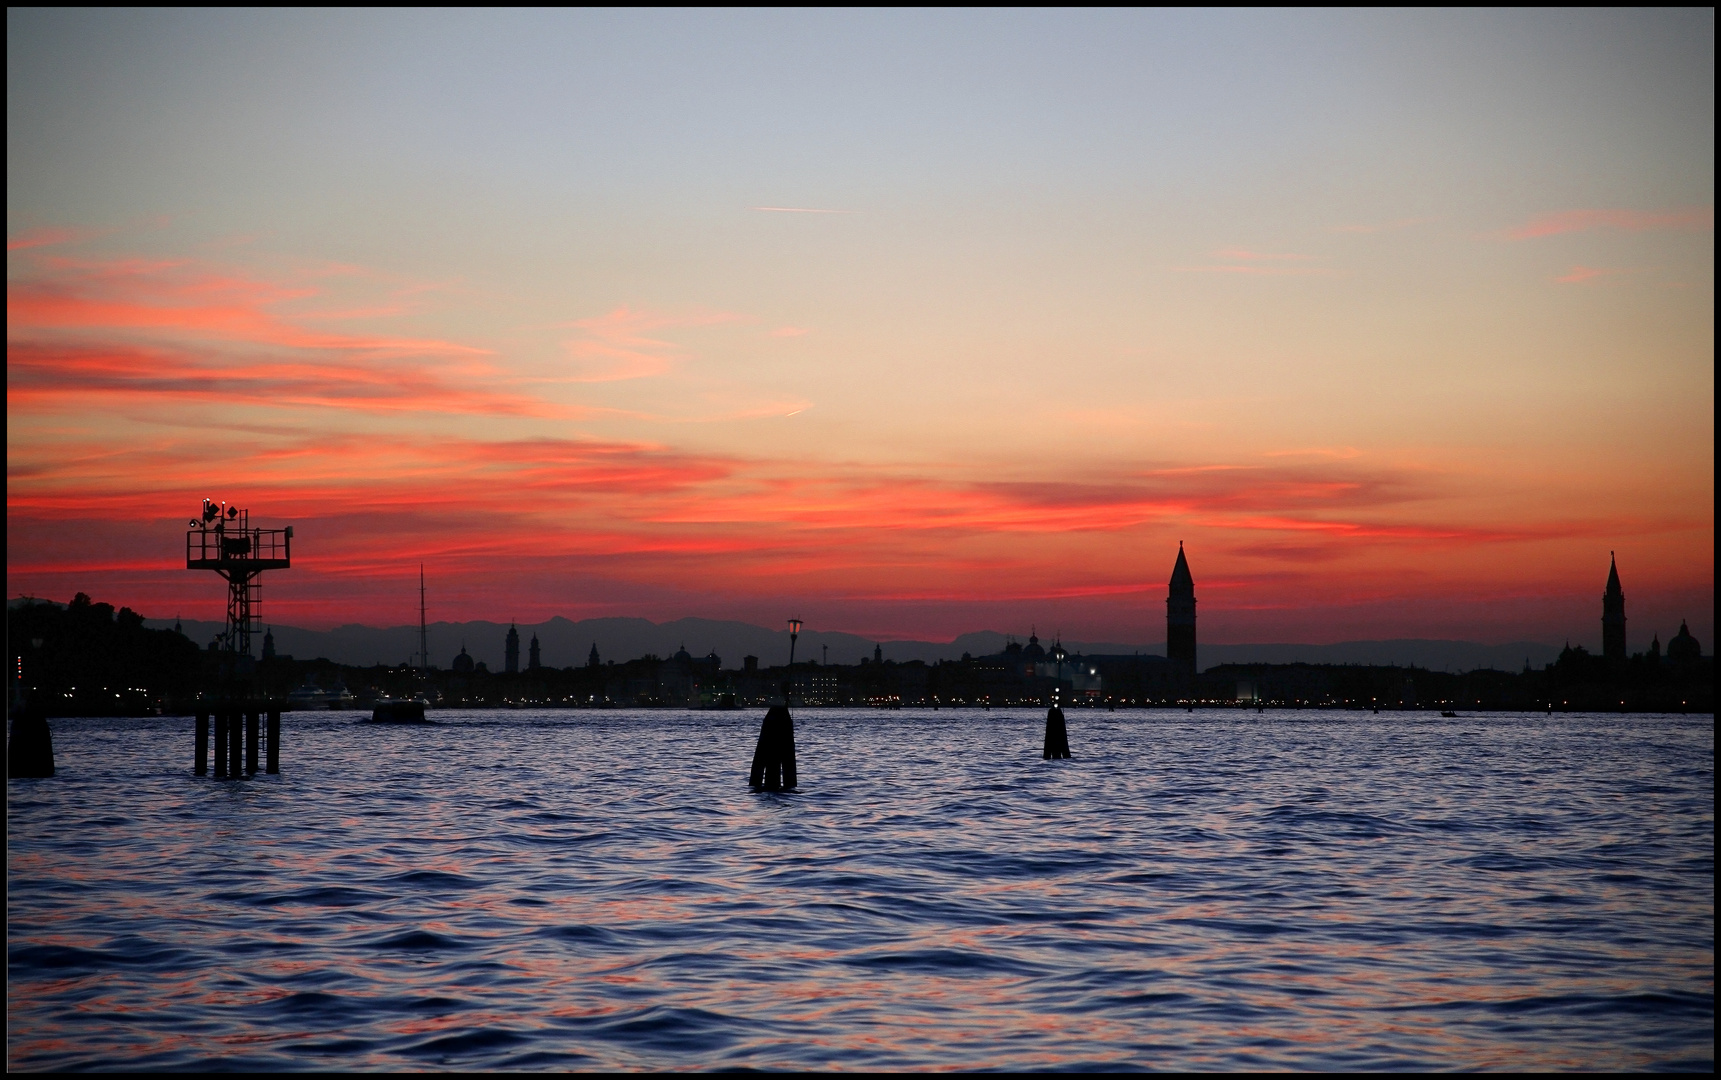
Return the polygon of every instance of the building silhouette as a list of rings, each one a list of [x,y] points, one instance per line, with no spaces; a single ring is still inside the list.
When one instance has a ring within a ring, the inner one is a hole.
[[[1046,656],[1046,651],[1040,643],[1036,632],[1037,628],[1032,626],[1028,645],[1022,652],[1022,660],[1029,665],[1035,665],[1043,662]]]
[[[1194,678],[1197,668],[1196,607],[1193,579],[1180,540],[1178,554],[1170,581],[1167,602],[1167,643],[1166,656],[1175,674],[1181,677]]]
[[[519,672],[520,646],[520,639],[516,628],[512,623],[505,642],[505,672],[509,674],[515,674]]]
[[[267,629],[263,641],[261,658],[264,660],[273,660],[277,656],[275,644],[272,633],[272,628]]]
[[[1701,659],[1701,644],[1690,632],[1686,621],[1682,620],[1679,634],[1670,640],[1666,648],[1666,657],[1670,663],[1683,667],[1693,665]]]
[[[539,670],[541,666],[540,659],[540,645],[535,632],[529,645],[528,670],[533,671]]]
[[[591,647],[586,665],[588,669],[598,669],[601,665],[598,649],[594,641]]]
[[[1610,552],[1610,570],[1603,599],[1602,631],[1604,659],[1609,663],[1623,664],[1627,658],[1625,599],[1618,574],[1616,561]]]
[[[474,670],[474,660],[468,653],[463,643],[460,652],[452,661],[451,666],[453,672],[459,674],[471,674]]]

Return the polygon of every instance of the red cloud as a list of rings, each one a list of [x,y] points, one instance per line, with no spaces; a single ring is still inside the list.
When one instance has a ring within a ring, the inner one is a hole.
[[[303,319],[339,317],[325,313],[288,318],[281,308],[320,295],[316,284],[271,282],[186,262],[126,259],[83,261],[34,257],[33,272],[8,283],[8,409],[71,408],[80,399],[108,409],[127,400],[165,402],[333,407],[374,413],[425,412],[566,418],[571,412],[533,397],[494,388],[499,376],[483,348],[437,339],[393,335],[333,333],[300,325]],[[366,318],[402,309],[395,305],[358,309]]]
[[[1515,241],[1597,229],[1614,229],[1626,231],[1670,230],[1693,231],[1711,230],[1713,226],[1713,208],[1688,208],[1677,210],[1654,212],[1614,209],[1569,210],[1545,214],[1507,231],[1507,236]]]
[[[244,503],[265,519],[297,524],[296,568],[270,587],[299,618],[311,622],[386,621],[394,567],[423,559],[455,595],[450,617],[569,613],[623,607],[653,615],[639,598],[659,597],[670,615],[805,596],[849,604],[957,604],[972,612],[1013,599],[1134,611],[1161,587],[1177,537],[1190,538],[1205,588],[1260,608],[1294,609],[1311,564],[1343,565],[1351,597],[1445,589],[1433,563],[1482,568],[1465,582],[1506,580],[1512,572],[1491,565],[1503,554],[1543,553],[1571,539],[1627,529],[1641,535],[1683,529],[1713,556],[1708,520],[1557,522],[1521,509],[1510,528],[1442,520],[1454,484],[1427,470],[1369,467],[1353,452],[1297,451],[1303,457],[1112,473],[1090,466],[1080,482],[962,479],[944,473],[679,452],[659,445],[571,438],[482,439],[299,429],[297,413],[264,413],[260,406],[333,407],[366,412],[552,416],[556,407],[499,386],[482,349],[424,338],[322,332],[299,307],[323,288],[315,279],[273,282],[183,262],[78,263],[23,254],[31,271],[10,285],[8,408],[16,432],[8,450],[8,570],[12,588],[62,596],[79,589],[156,614],[181,597],[220,597],[182,569],[181,520],[205,495]],[[680,354],[654,328],[729,320],[731,315],[674,318],[623,309],[577,325],[594,363],[668,362]],[[120,422],[210,404],[247,404],[246,410],[201,409],[231,427],[190,429]],[[94,423],[47,425],[46,409],[82,406]],[[369,318],[390,309],[350,304]]]
[[[246,404],[276,407],[328,407],[376,413],[429,412],[530,416],[566,415],[564,411],[527,397],[456,386],[426,367],[378,359],[321,361],[295,358],[252,359],[119,344],[101,346],[9,342],[7,374],[8,408],[25,411],[102,399],[114,406],[149,398],[216,404]]]
[[[443,593],[442,617],[549,616],[613,611],[653,615],[743,613],[774,598],[806,597],[926,634],[920,619],[983,618],[998,605],[1058,605],[1087,614],[1152,610],[1178,537],[1189,538],[1203,589],[1224,609],[1319,612],[1320,605],[1372,596],[1446,598],[1453,583],[1519,582],[1527,565],[1546,575],[1572,537],[1685,529],[1702,542],[1707,522],[1535,522],[1507,529],[1427,522],[1422,503],[1446,495],[1424,472],[1362,471],[1347,463],[1302,467],[1159,470],[1079,485],[1013,482],[967,483],[864,469],[810,469],[802,463],[688,454],[646,444],[570,439],[473,440],[356,433],[330,439],[309,433],[301,438],[230,437],[215,461],[202,443],[176,439],[110,448],[71,440],[14,454],[8,494],[8,563],[15,588],[57,596],[72,585],[153,613],[219,608],[219,594],[181,569],[179,513],[206,495],[240,502],[268,519],[297,525],[296,568],[271,584],[270,609],[313,624],[390,621],[388,605],[410,606],[390,575],[405,561],[425,561]],[[1305,567],[1345,567],[1321,586]]]

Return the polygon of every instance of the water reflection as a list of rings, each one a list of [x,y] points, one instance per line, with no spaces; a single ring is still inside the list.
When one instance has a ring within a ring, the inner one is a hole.
[[[1545,1068],[1701,1065],[1713,1055],[1713,733],[1709,718],[1507,717],[1409,723],[1343,715],[1070,714],[1084,751],[1074,760],[1042,762],[1043,715],[806,711],[795,717],[801,795],[750,794],[746,783],[759,720],[742,714],[459,714],[434,731],[394,731],[293,713],[282,775],[233,784],[189,778],[190,720],[57,722],[58,778],[9,784],[9,1064],[15,1068],[393,1068],[421,1066],[630,1068],[741,1065],[770,1067]]]

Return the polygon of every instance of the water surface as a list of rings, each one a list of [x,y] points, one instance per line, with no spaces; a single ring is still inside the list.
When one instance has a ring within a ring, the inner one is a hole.
[[[237,782],[192,778],[190,719],[53,721],[59,776],[8,782],[8,1064],[12,1069],[759,1068],[1528,1069],[1709,1068],[1713,1052],[1713,717],[1072,712],[1069,762],[1038,759],[1043,712],[799,710],[800,794],[751,794],[745,787],[758,713],[444,712],[434,727],[374,727],[349,714],[288,714],[281,775]]]

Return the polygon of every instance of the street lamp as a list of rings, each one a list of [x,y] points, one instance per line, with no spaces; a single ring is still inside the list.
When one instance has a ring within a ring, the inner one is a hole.
[[[804,624],[802,620],[794,618],[790,618],[788,622],[791,638],[791,649],[789,661],[790,666],[793,666],[796,640],[801,629]]]

